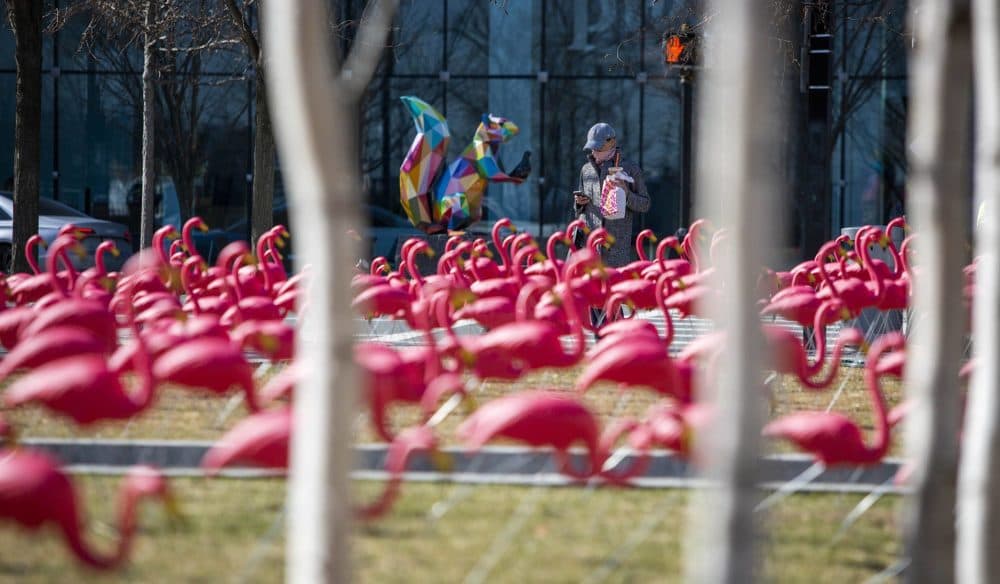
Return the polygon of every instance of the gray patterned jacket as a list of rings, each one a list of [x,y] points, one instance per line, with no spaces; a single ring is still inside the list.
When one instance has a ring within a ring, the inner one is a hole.
[[[591,230],[603,226],[616,239],[615,244],[602,254],[606,264],[611,267],[621,267],[635,259],[633,231],[633,221],[635,214],[647,212],[650,206],[650,200],[643,177],[642,171],[637,164],[624,159],[620,159],[620,166],[635,180],[629,186],[626,198],[626,216],[620,220],[604,219],[597,205],[599,201],[603,182],[609,168],[615,165],[614,158],[600,165],[589,155],[588,160],[581,168],[579,190],[591,200],[585,205],[577,205],[572,201],[572,215],[583,219]],[[577,246],[582,245],[584,240],[581,232],[576,237]]]

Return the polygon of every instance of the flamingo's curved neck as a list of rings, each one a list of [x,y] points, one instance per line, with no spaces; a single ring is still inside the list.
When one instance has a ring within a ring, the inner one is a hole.
[[[493,244],[499,255],[501,271],[506,270],[510,262],[510,258],[508,250],[503,244],[500,239],[500,230],[503,226],[499,221],[493,227],[491,231],[491,236]]]
[[[685,254],[692,266],[694,272],[698,272],[701,270],[700,257],[696,248],[695,240],[690,233],[685,238],[682,244]]]
[[[157,258],[160,260],[163,265],[170,265],[170,259],[167,254],[167,250],[164,250],[164,241],[168,233],[166,230],[159,230],[154,233],[152,240],[152,245]]]
[[[876,302],[881,301],[885,291],[883,279],[881,275],[875,267],[870,255],[869,245],[876,233],[867,233],[865,237],[861,242],[861,248],[857,251],[860,255],[870,279],[873,283],[875,288],[873,292]]]
[[[644,262],[648,262],[649,260],[645,250],[644,242],[651,235],[646,231],[642,231],[644,232],[640,232],[636,238],[635,245],[635,249],[638,257],[640,261]]]
[[[826,244],[820,251],[816,259],[817,265],[821,278],[826,285],[830,288],[832,296],[840,299],[840,294],[834,285],[833,279],[830,276],[826,269],[826,255],[829,253],[828,249],[832,249],[835,244]]]
[[[41,273],[41,271],[37,261],[36,252],[37,247],[40,241],[42,241],[41,237],[36,235],[31,237],[26,243],[25,246],[26,259],[34,274],[37,275]]]
[[[671,275],[668,273],[662,273],[658,279],[655,290],[657,304],[664,316],[665,326],[665,333],[664,344],[668,349],[671,344],[675,333],[671,315],[669,309],[666,305],[666,299],[669,294],[667,291],[671,289]]]
[[[449,299],[447,294],[443,293],[432,298],[431,305],[435,312],[439,326],[444,328],[445,334],[449,340],[461,351],[464,347],[452,327],[451,316],[448,307]]]
[[[271,280],[268,268],[267,243],[268,234],[266,233],[259,236],[256,246],[256,252],[258,260],[258,270],[263,271],[264,289],[270,292],[272,289],[271,284]]]
[[[230,285],[233,294],[236,300],[234,303],[238,308],[240,300],[243,300],[243,292],[242,285],[239,274],[239,271],[243,264],[243,260],[242,256],[238,256],[232,264],[231,271],[232,281]],[[222,281],[227,282],[226,278],[224,276]]]
[[[190,218],[182,227],[181,240],[186,248],[188,254],[192,256],[198,256],[193,238],[192,233],[196,225],[198,225],[202,222],[200,218]]]
[[[844,338],[838,338],[833,350],[831,357],[831,366],[825,375],[819,379],[811,379],[821,372],[824,361],[824,356],[817,351],[817,356],[813,364],[805,363],[805,371],[801,380],[808,388],[815,389],[827,388],[836,376],[840,368],[844,347],[848,344]]]
[[[566,286],[566,292],[563,299],[564,309],[567,319],[567,323],[574,338],[574,347],[567,357],[574,362],[578,361],[583,356],[585,349],[585,342],[582,322],[579,313],[577,306],[576,299],[571,286]],[[566,282],[570,281],[568,275],[571,272],[575,272],[576,268],[582,264],[582,261],[577,261],[569,264],[565,267],[567,273]]]
[[[422,249],[415,245],[409,248],[406,258],[406,265],[411,277],[416,283],[418,288],[422,288],[424,280],[416,264],[416,253]]]
[[[71,281],[75,281],[75,271],[73,271],[71,263],[65,253],[65,248],[75,242],[71,239],[62,239],[56,241],[51,247],[48,255],[46,259],[46,266],[53,289],[58,294],[64,298],[69,297],[68,289],[58,277],[58,263],[61,258],[71,275]]]
[[[111,242],[104,242],[99,246],[95,253],[95,267],[98,275],[102,277],[107,275],[106,261],[105,258],[106,254],[110,252],[114,244]]]
[[[606,315],[604,324],[602,327],[615,321],[620,308],[627,298],[626,294],[619,292],[610,294],[604,306],[604,310]]]
[[[181,283],[184,289],[191,301],[193,308],[194,315],[202,315],[199,296],[195,289],[192,279],[191,271],[197,266],[193,265],[201,261],[196,258],[188,258],[182,267],[180,274]]]
[[[667,249],[669,247],[669,243],[667,239],[663,239],[657,246],[655,256],[655,260],[659,266],[661,271],[666,271],[667,267],[665,262]]]
[[[67,543],[73,553],[82,562],[93,568],[106,570],[115,568],[125,559],[129,545],[125,540],[127,535],[131,538],[131,534],[120,533],[118,546],[113,554],[106,556],[92,549],[83,538],[83,528],[78,517],[73,517],[72,520],[64,520],[60,525]]]
[[[555,276],[556,283],[562,282],[562,275],[556,260],[556,245],[558,241],[564,237],[564,233],[560,231],[557,231],[550,236],[547,242],[546,251],[551,268]]]
[[[813,364],[806,363],[806,371],[812,375],[818,374],[822,367],[825,359],[827,338],[826,333],[826,321],[827,315],[837,309],[837,305],[830,303],[824,303],[816,313],[814,317],[814,333],[816,337],[816,356]]]
[[[899,254],[901,264],[905,273],[911,277],[912,277],[912,273],[908,255],[910,246],[914,236],[912,235],[904,240],[900,247]]]
[[[517,282],[522,285],[527,282],[527,278],[524,272],[524,265],[528,257],[536,251],[534,248],[529,246],[519,250],[515,253],[512,268]]]
[[[870,362],[865,369],[865,382],[871,398],[874,411],[875,436],[872,445],[866,450],[870,460],[881,460],[889,450],[890,436],[890,428],[885,400],[880,384],[880,376],[876,371],[875,362]],[[878,353],[869,355],[869,359],[878,360]]]

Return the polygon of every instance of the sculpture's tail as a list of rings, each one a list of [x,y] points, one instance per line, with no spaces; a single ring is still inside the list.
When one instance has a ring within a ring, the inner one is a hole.
[[[404,96],[400,98],[411,113],[417,130],[417,134],[400,168],[400,198],[402,206],[413,225],[429,233],[442,228],[436,222],[432,197],[434,183],[440,175],[450,139],[450,135],[446,120],[438,111],[424,101],[412,96]]]
[[[418,134],[425,133],[431,133],[436,134],[446,139],[450,138],[450,134],[446,120],[433,106],[414,96],[402,96],[401,99],[410,112],[415,124]]]

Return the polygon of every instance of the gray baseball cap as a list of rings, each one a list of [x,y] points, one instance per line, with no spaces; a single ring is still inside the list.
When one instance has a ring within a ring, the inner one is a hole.
[[[601,122],[592,126],[589,130],[587,136],[587,141],[582,150],[600,150],[604,147],[606,143],[616,138],[614,127],[606,123]]]

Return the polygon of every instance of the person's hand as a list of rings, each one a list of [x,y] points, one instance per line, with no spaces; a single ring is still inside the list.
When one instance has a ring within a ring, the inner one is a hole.
[[[590,198],[586,196],[579,192],[574,193],[575,204],[582,206],[587,204],[590,202]]]

